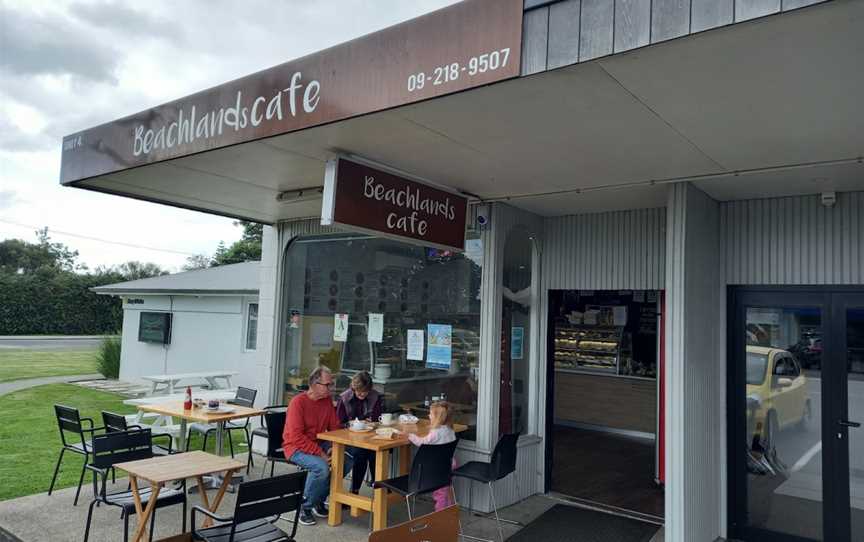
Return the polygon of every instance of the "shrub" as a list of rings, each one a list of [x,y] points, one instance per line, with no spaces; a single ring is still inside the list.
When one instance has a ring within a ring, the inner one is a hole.
[[[97,354],[97,369],[105,378],[112,379],[117,379],[119,376],[121,353],[121,340],[120,336],[105,337],[100,344]]]

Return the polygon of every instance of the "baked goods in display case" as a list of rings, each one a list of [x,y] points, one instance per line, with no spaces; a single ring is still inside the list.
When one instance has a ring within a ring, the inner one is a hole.
[[[617,374],[621,351],[623,326],[598,326],[576,325],[560,323],[556,326],[554,341],[554,358],[556,369],[572,369],[589,372]]]

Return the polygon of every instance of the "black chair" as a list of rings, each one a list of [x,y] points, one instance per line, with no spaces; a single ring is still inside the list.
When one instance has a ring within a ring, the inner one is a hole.
[[[516,467],[518,434],[506,434],[500,438],[493,451],[490,463],[472,461],[454,470],[452,474],[455,477],[460,477],[481,482],[488,485],[491,500],[496,521],[498,527],[500,540],[503,542],[503,531],[501,525],[501,521],[518,524],[517,522],[513,522],[499,518],[493,490],[492,483],[505,477],[514,472]],[[465,538],[477,540],[485,540],[464,535]],[[471,508],[469,501],[469,509]]]
[[[451,486],[452,462],[458,439],[450,443],[435,445],[421,445],[412,462],[410,474],[372,483],[374,488],[383,488],[401,495],[405,498],[408,510],[409,520],[413,519],[410,500],[418,495],[429,493],[441,488]]]
[[[102,411],[102,418],[106,433],[123,432],[133,429],[143,429],[143,427],[135,424],[129,425],[125,416],[107,411]],[[150,429],[154,446],[153,451],[154,455],[167,455],[175,453],[173,449],[173,437],[169,434],[158,434],[152,435],[152,429]],[[167,438],[167,446],[160,445],[155,443],[157,438]]]
[[[151,433],[149,429],[133,429],[128,431],[107,433],[93,437],[92,444],[93,461],[85,467],[94,472],[94,491],[97,491],[97,497],[90,503],[85,529],[84,542],[88,540],[94,505],[100,503],[121,508],[121,516],[124,521],[124,542],[128,542],[129,517],[136,513],[133,493],[129,490],[106,494],[107,474],[118,463],[153,458]],[[187,504],[185,488],[185,480],[177,489],[163,488],[158,494],[150,520],[150,539],[152,539],[157,509],[178,504],[183,505],[182,522],[182,531],[185,532]],[[142,506],[146,506],[152,495],[150,487],[141,487],[139,491]],[[97,490],[96,475],[100,476],[102,483],[101,490]]]
[[[251,444],[256,436],[269,439],[266,423],[265,414],[260,415],[260,425],[252,430],[251,434],[249,450],[249,454],[247,462],[247,475],[249,472],[251,466],[254,466],[252,456],[252,448]],[[272,405],[264,407],[265,413],[268,411],[276,411],[287,412],[287,405],[282,405]],[[268,445],[268,455],[269,453],[269,443]],[[284,416],[283,418],[283,426],[284,424]],[[265,470],[266,468],[266,460],[265,462]]]
[[[276,462],[290,464],[286,458],[282,446],[282,438],[286,421],[286,411],[273,410],[265,413],[263,416],[265,420],[264,426],[268,432],[267,449],[261,476],[265,477],[267,464],[270,463],[270,476],[273,477]]]
[[[225,423],[224,430],[227,434],[229,446],[230,454],[233,459],[234,456],[233,442],[231,434],[232,430],[243,430],[245,434],[247,446],[251,457],[251,440],[249,430],[249,418],[246,418],[242,424],[237,424],[230,422]],[[257,390],[238,386],[234,399],[229,400],[228,403],[249,408],[253,408],[255,399],[257,395]],[[210,434],[217,432],[217,427],[212,424],[193,423],[189,427],[189,434],[186,441],[186,451],[189,451],[190,439],[191,433],[196,432],[204,435],[204,439],[202,450],[206,450],[207,439]]]
[[[54,408],[62,443],[62,447],[49,488],[48,495],[52,493],[64,454],[67,451],[84,456],[84,460],[73,505],[77,504],[87,464],[91,454],[90,441],[97,431],[103,430],[103,427],[94,427],[93,418],[81,417],[77,409],[61,405],[55,404]],[[67,433],[71,434],[72,440],[67,440]],[[90,427],[84,427],[85,421]],[[77,437],[78,442],[74,442],[74,437]]]
[[[247,482],[239,484],[233,517],[220,517],[202,507],[194,506],[192,510],[192,529],[193,539],[209,542],[237,542],[250,541],[259,542],[294,541],[296,533],[307,472],[298,472]],[[225,524],[199,530],[196,529],[196,511]],[[287,534],[275,525],[280,515],[294,511],[291,534]],[[275,519],[267,519],[275,515]]]

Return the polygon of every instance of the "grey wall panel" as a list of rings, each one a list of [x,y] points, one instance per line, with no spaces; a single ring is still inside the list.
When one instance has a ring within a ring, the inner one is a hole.
[[[580,37],[579,58],[580,62],[611,54],[613,47],[615,6],[613,0],[582,0],[581,5]]]
[[[686,35],[690,32],[690,20],[691,0],[653,0],[651,18],[651,42],[654,43]]]
[[[713,28],[730,24],[734,22],[734,0],[692,0],[691,7],[691,32],[698,32]]]
[[[545,219],[542,261],[543,291],[550,289],[661,289],[665,287],[664,273],[665,257],[665,209],[659,208],[568,216]]]
[[[721,431],[705,429],[721,427],[725,414],[722,382],[725,378],[724,358],[719,357],[723,322],[722,278],[720,274],[720,205],[688,182],[671,186],[668,209],[667,305],[665,390],[666,412],[666,540],[714,540],[721,534],[720,511],[723,493],[721,475],[724,458]]]
[[[614,29],[614,52],[620,52],[648,45],[650,41],[651,15],[651,0],[615,0]]]
[[[527,75],[540,72],[546,70],[549,23],[549,7],[544,7],[526,12],[523,18],[523,35],[521,75]]]
[[[832,208],[822,206],[817,195],[729,202],[722,204],[721,210],[726,280],[728,284],[784,284],[797,285],[820,284],[864,284],[864,192],[838,193],[836,205]]]
[[[781,6],[781,0],[735,0],[735,22],[743,21],[780,12]]]
[[[782,10],[786,11],[808,6],[823,2],[828,0],[782,0]]]
[[[549,21],[548,55],[547,68],[552,69],[563,66],[576,63],[579,57],[580,26],[581,10],[581,0],[566,0],[550,6]]]

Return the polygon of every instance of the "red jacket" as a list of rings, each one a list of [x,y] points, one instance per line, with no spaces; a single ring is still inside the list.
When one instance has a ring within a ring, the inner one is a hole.
[[[311,399],[307,392],[295,396],[290,403],[287,411],[285,427],[283,433],[283,450],[287,460],[297,451],[312,455],[321,455],[323,451],[317,442],[317,433],[335,430],[340,428],[335,409],[329,396],[316,401]]]

